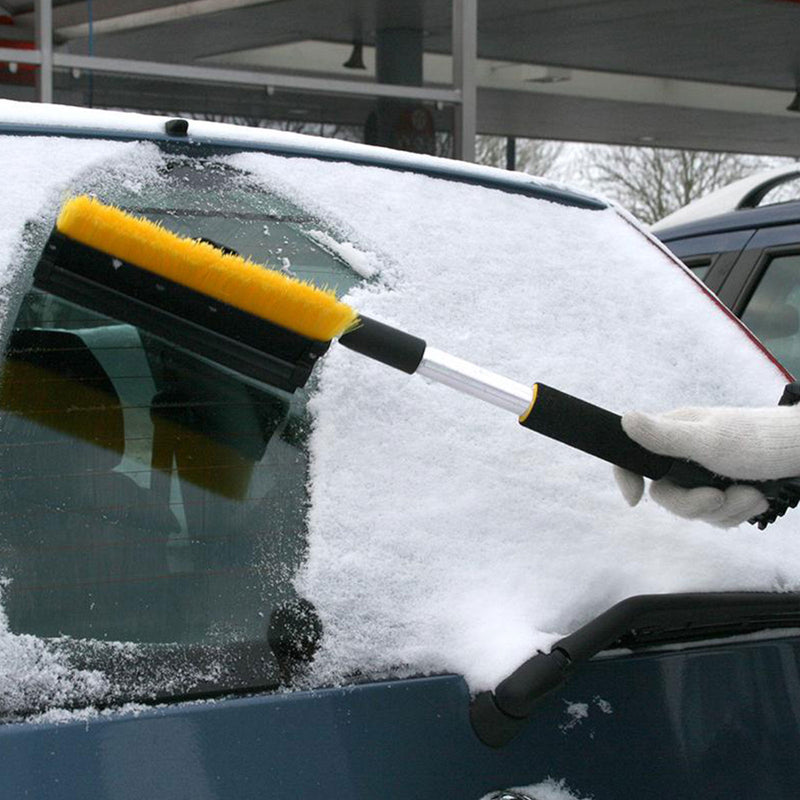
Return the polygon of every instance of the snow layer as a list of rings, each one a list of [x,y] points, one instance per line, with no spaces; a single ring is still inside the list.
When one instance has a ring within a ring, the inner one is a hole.
[[[557,781],[551,778],[549,778],[538,784],[520,787],[515,787],[507,791],[511,792],[515,792],[528,797],[532,800],[591,800],[591,797],[580,797],[572,792],[567,786],[564,780]],[[495,792],[485,796],[482,800],[499,800],[500,795]]]
[[[51,651],[42,640],[30,635],[14,635],[9,631],[7,617],[0,607],[0,722],[11,720],[19,713],[33,709],[59,708],[77,703],[83,704],[96,702],[104,697],[112,688],[103,673],[93,670],[80,670],[70,667],[66,660]]]
[[[52,226],[57,210],[73,184],[85,170],[104,164],[109,166],[108,180],[137,180],[131,176],[130,164],[138,164],[133,173],[142,172],[153,156],[154,146],[149,144],[83,140],[55,137],[27,138],[12,136],[0,136],[0,152],[3,158],[3,190],[0,199],[0,325],[9,310],[13,310],[25,287],[16,283],[16,278],[29,285],[33,269],[25,269],[19,258],[22,252],[25,226],[31,224]]]
[[[377,162],[403,169],[415,169],[446,172],[451,175],[481,179],[501,180],[507,184],[548,186],[565,188],[561,184],[542,178],[533,179],[525,173],[501,171],[491,167],[379,147],[368,146],[341,140],[255,127],[191,120],[189,127],[189,140],[241,146],[270,147],[289,153],[308,154],[310,150],[325,157]],[[0,99],[0,120],[4,128],[29,131],[32,125],[43,131],[61,132],[82,130],[98,135],[129,137],[166,138],[164,125],[172,117],[48,104],[28,103]]]
[[[797,164],[759,172],[732,183],[698,199],[659,220],[651,226],[651,230],[660,231],[674,226],[692,222],[733,211],[739,209],[743,200],[754,190],[778,178],[798,174]]]
[[[368,278],[374,277],[379,270],[376,254],[369,252],[363,252],[349,242],[340,242],[330,235],[323,231],[308,231],[307,234],[321,247],[335,255],[351,268],[355,272],[363,277]]]
[[[29,723],[47,725],[58,725],[77,722],[89,723],[91,720],[130,717],[136,717],[143,713],[152,711],[153,707],[135,703],[128,703],[115,708],[99,709],[92,706],[70,710],[59,708],[53,708],[40,714],[28,717],[24,720]]]
[[[416,377],[400,374],[334,346],[321,367],[319,393],[311,400],[314,418],[309,557],[296,585],[319,609],[327,633],[317,677],[330,680],[354,670],[381,671],[404,664],[416,671],[463,673],[473,691],[491,687],[527,658],[622,598],[640,593],[733,589],[785,590],[800,586],[800,542],[792,516],[763,533],[748,525],[726,532],[698,523],[681,522],[647,501],[633,511],[624,504],[605,464],[522,429],[507,413]],[[586,211],[530,198],[402,172],[253,154],[233,159],[317,213],[359,249],[380,254],[383,264],[379,280],[352,292],[347,300],[360,310],[425,338],[430,344],[522,382],[542,381],[619,412],[635,408],[658,410],[688,404],[773,405],[786,378],[677,263],[616,210]]]

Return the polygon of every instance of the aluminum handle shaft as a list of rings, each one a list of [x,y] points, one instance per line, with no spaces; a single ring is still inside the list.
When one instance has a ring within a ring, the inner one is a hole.
[[[423,358],[416,370],[417,374],[438,382],[512,412],[519,416],[527,410],[532,400],[532,388],[504,377],[435,348],[426,347]]]

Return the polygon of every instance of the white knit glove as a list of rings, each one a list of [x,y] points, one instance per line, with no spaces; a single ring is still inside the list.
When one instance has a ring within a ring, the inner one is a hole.
[[[694,461],[720,475],[738,479],[766,480],[800,475],[800,406],[777,406],[766,408],[684,408],[658,415],[630,412],[622,417],[622,427],[632,439],[655,453]],[[734,485],[723,491],[710,487],[684,489],[666,480],[652,482],[650,494],[655,501],[679,517],[699,519],[721,527],[735,526],[765,511],[769,505],[761,492],[750,486]],[[615,467],[614,471],[619,488],[629,505],[635,506],[643,496],[644,480],[641,476]]]

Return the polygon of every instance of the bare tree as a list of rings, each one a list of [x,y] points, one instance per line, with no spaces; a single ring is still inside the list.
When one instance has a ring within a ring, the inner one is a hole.
[[[587,146],[580,158],[579,173],[582,182],[616,201],[646,223],[652,223],[692,201],[714,190],[759,170],[775,165],[778,160],[738,154],[626,146]]]
[[[515,145],[516,157],[515,169],[539,176],[544,176],[552,172],[563,150],[563,143],[553,141],[518,138]],[[479,135],[476,138],[476,161],[481,164],[506,168],[506,153],[507,141],[506,137]]]

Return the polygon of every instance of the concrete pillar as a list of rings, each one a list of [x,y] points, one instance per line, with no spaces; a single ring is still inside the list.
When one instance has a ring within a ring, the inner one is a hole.
[[[421,86],[423,81],[423,32],[421,28],[395,27],[379,29],[376,34],[376,76],[379,83]]]
[[[435,149],[435,136],[432,111],[423,104],[380,97],[365,126],[365,139],[368,143],[416,152],[434,153]],[[376,76],[379,83],[413,86],[421,86],[423,82],[423,44],[424,34],[420,21],[416,24],[393,25],[388,23],[376,31]]]

